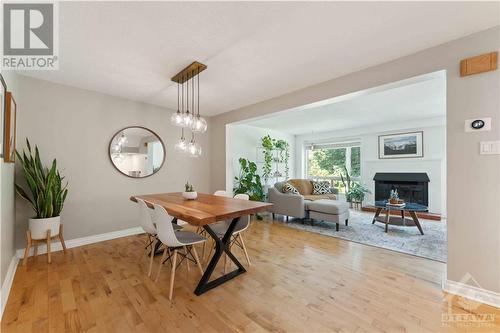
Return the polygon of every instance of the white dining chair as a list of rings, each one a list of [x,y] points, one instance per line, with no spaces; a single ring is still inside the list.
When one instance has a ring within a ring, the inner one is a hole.
[[[194,245],[206,242],[207,239],[197,233],[188,231],[175,231],[171,222],[172,218],[163,207],[155,204],[154,207],[154,213],[157,230],[157,238],[166,246],[159,264],[159,267],[155,281],[158,282],[163,264],[168,259],[171,261],[172,267],[170,279],[169,300],[172,299],[175,274],[177,266],[181,264],[183,260],[186,260],[187,266],[189,260],[193,260],[199,268],[201,275],[203,275],[203,269]],[[177,265],[177,256],[178,254],[182,256],[181,261]],[[185,253],[183,254],[178,251],[181,249],[185,249]]]
[[[150,262],[148,272],[148,277],[151,277],[152,266],[154,255],[155,248],[157,239],[156,238],[157,231],[155,226],[152,220],[151,210],[143,200],[137,198],[137,201],[140,213],[139,219],[140,219],[141,226],[148,238],[146,248],[147,249],[151,246],[150,257]]]
[[[157,236],[157,230],[155,225],[154,220],[153,210],[148,207],[145,201],[141,199],[137,199],[137,203],[139,208],[139,216],[140,224],[142,228],[146,234],[148,238],[146,247],[146,251],[151,246],[151,251],[147,251],[147,252],[150,257],[150,262],[148,272],[148,276],[151,276],[153,260],[157,246],[158,241]],[[171,225],[176,230],[180,230],[183,228],[177,225]]]
[[[252,265],[243,239],[242,234],[250,225],[250,216],[248,215],[240,218],[236,225],[232,235],[233,238],[230,245],[236,244],[243,250],[248,266]],[[218,237],[222,238],[225,234],[231,222],[229,221],[222,221],[211,225],[212,229]],[[236,199],[243,200],[249,200],[249,195],[245,194],[237,194],[233,197]],[[225,255],[224,260],[224,272],[226,271],[227,255]],[[212,249],[209,255],[210,256]]]
[[[228,197],[228,195],[226,191],[224,190],[218,190],[214,192],[214,195],[217,196]],[[203,236],[207,236],[206,230],[202,228],[204,227],[197,227],[196,232]],[[203,244],[202,253],[202,257],[204,260],[205,256],[205,253],[206,243]]]

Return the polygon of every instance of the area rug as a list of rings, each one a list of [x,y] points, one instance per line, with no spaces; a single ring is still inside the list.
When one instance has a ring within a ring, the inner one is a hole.
[[[313,226],[307,219],[304,223],[299,219],[292,219],[288,222],[281,222],[290,227],[339,238],[360,243],[423,257],[442,262],[446,262],[447,258],[446,235],[446,220],[436,221],[419,219],[425,235],[421,235],[416,227],[406,227],[389,225],[389,229],[388,234],[384,232],[385,224],[377,222],[372,225],[372,219],[374,214],[355,210],[351,210],[348,226],[341,224],[340,231],[336,232],[334,223],[314,220]]]

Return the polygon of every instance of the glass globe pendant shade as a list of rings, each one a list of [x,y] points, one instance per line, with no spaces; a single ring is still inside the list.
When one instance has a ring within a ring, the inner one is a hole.
[[[183,126],[183,115],[178,109],[177,112],[172,114],[171,118],[170,120],[172,125],[177,126]]]
[[[187,112],[183,114],[182,125],[184,127],[190,128],[192,123],[193,123],[193,118],[191,113],[190,113],[188,109]]]
[[[177,151],[185,152],[187,150],[188,146],[188,145],[184,137],[183,137],[175,144],[174,149]]]
[[[206,132],[207,128],[207,124],[206,120],[198,115],[194,118],[192,123],[191,126],[191,130],[194,132],[202,133]]]
[[[123,133],[122,131],[120,138],[118,140],[117,144],[121,146],[122,145],[128,142],[127,136],[126,138],[124,131]]]
[[[187,151],[188,152],[190,157],[197,157],[201,156],[201,151],[202,153],[201,147],[199,144],[193,141],[192,141],[188,144]]]
[[[112,148],[114,153],[120,153],[121,151],[121,145],[119,144],[114,144]]]
[[[122,163],[124,159],[124,157],[121,153],[121,152],[113,156],[113,161],[115,161],[117,163]]]

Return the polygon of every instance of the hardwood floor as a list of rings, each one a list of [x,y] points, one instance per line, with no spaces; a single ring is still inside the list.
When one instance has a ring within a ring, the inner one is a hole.
[[[77,331],[100,332],[231,332],[235,331],[318,332],[487,332],[500,331],[500,310],[463,299],[443,294],[440,287],[445,268],[442,263],[294,229],[267,221],[254,222],[245,234],[245,241],[253,264],[247,273],[199,297],[194,295],[193,291],[200,277],[200,271],[182,266],[177,274],[173,302],[168,301],[169,273],[170,267],[166,266],[158,284],[147,277],[148,259],[143,253],[146,235],[132,236],[71,249],[65,255],[61,252],[52,253],[52,264],[47,264],[45,255],[30,260],[27,266],[19,266],[1,324],[1,332],[70,332]],[[453,314],[487,314],[495,316],[492,322],[452,322],[447,327],[441,318],[449,312]],[[243,253],[234,247],[241,261],[245,263]],[[217,271],[222,273],[222,264]]]

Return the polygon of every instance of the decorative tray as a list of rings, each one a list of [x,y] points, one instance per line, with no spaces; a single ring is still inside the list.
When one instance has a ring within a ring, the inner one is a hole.
[[[387,203],[386,206],[399,207],[403,207],[407,204],[405,203],[395,204]]]

